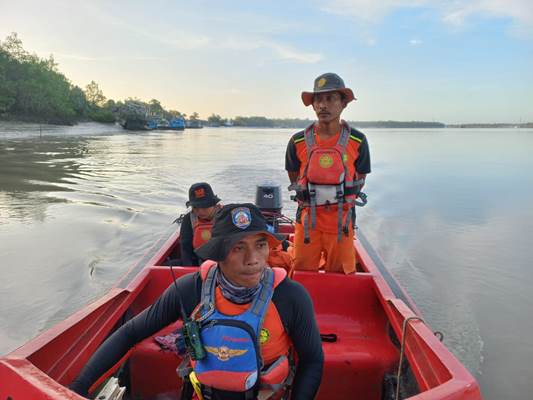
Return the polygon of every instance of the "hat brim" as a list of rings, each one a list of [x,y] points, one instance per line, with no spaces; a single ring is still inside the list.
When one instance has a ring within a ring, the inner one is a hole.
[[[215,197],[198,200],[188,201],[186,203],[186,207],[205,208],[213,207],[214,206],[221,201],[220,198],[219,199],[216,195],[214,196]]]
[[[263,230],[257,231],[245,231],[224,237],[213,238],[203,245],[193,251],[203,260],[224,261],[232,247],[243,238],[250,235],[258,234],[262,234],[266,235],[270,248],[277,246],[284,238],[284,236]]]
[[[346,103],[348,103],[356,99],[353,92],[350,88],[342,88],[338,89],[327,89],[321,90],[314,92],[302,92],[301,97],[303,102],[305,106],[310,106],[313,102],[314,95],[319,93],[334,92],[339,92],[343,93],[346,97]]]

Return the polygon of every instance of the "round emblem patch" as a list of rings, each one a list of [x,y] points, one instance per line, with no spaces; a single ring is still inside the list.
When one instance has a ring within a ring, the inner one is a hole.
[[[317,85],[320,89],[322,87],[326,84],[326,80],[325,78],[321,78],[318,82]]]
[[[323,154],[320,158],[319,160],[319,164],[321,167],[326,169],[331,167],[333,163],[333,158],[329,155],[327,154]]]
[[[211,234],[210,230],[206,230],[208,229],[201,231],[201,237],[203,241],[207,241],[211,238]]]
[[[269,340],[270,336],[270,335],[269,331],[263,328],[262,328],[260,332],[260,344],[263,344]]]
[[[237,208],[236,208],[231,211],[232,219],[233,224],[237,227],[244,230],[245,229],[251,224],[251,213],[248,207],[239,207]]]

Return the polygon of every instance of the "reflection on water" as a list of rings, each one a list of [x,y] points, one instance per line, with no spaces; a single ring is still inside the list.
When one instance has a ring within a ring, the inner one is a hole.
[[[179,132],[127,133],[116,127],[94,124],[39,130],[37,125],[0,125],[0,353],[7,352],[104,293],[144,252],[184,209],[189,184],[201,180],[210,182],[224,202],[253,201],[255,185],[269,180],[288,186],[283,160],[286,143],[292,132],[286,130],[208,129]],[[526,399],[533,387],[530,363],[533,347],[529,337],[533,323],[528,317],[533,306],[530,293],[533,282],[533,271],[529,268],[531,251],[527,235],[533,228],[531,159],[528,152],[533,146],[533,130],[367,130],[374,164],[366,189],[371,203],[358,213],[358,224],[382,258],[419,306],[428,324],[445,333],[445,343],[479,379],[486,398]],[[285,192],[285,212],[291,217],[296,209]]]

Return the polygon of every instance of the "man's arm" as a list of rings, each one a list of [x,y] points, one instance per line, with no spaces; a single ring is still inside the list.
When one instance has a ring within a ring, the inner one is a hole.
[[[287,146],[285,160],[285,169],[287,170],[289,178],[291,184],[296,182],[298,178],[300,166],[301,163],[297,156],[296,146],[294,142],[294,138],[291,138]]]
[[[291,395],[291,400],[308,400],[314,398],[319,388],[322,376],[324,358],[319,330],[315,319],[312,301],[306,289],[300,284],[290,279],[286,279],[276,289],[273,300],[298,356],[298,362],[294,381],[292,386]]]
[[[104,342],[89,360],[76,379],[70,384],[70,389],[87,398],[89,389],[95,381],[118,362],[135,344],[152,335],[181,317],[179,301],[180,296],[186,312],[190,314],[198,302],[200,297],[198,287],[199,274],[195,273],[184,276],[176,281],[178,288],[172,283],[153,305],[143,311],[135,317],[127,322],[109,337]]]
[[[191,216],[190,212],[185,215],[181,224],[180,231],[180,241],[181,261],[181,265],[190,266],[197,265],[197,261],[196,257],[194,253],[193,244],[193,234],[194,234],[191,221]]]
[[[371,172],[371,168],[370,155],[368,143],[367,139],[363,136],[364,139],[361,144],[359,148],[359,153],[358,157],[355,161],[354,165],[355,165],[356,176],[354,177],[357,179],[363,179],[363,183],[360,188],[361,191],[366,181],[366,175]]]
[[[297,172],[299,171],[287,171],[288,173],[289,179],[291,183],[292,184],[297,182],[299,173]]]

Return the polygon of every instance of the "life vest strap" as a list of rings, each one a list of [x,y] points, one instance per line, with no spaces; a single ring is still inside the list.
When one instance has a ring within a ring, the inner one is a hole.
[[[343,198],[340,198],[337,207],[337,242],[340,242],[342,238],[342,224],[343,204]]]

